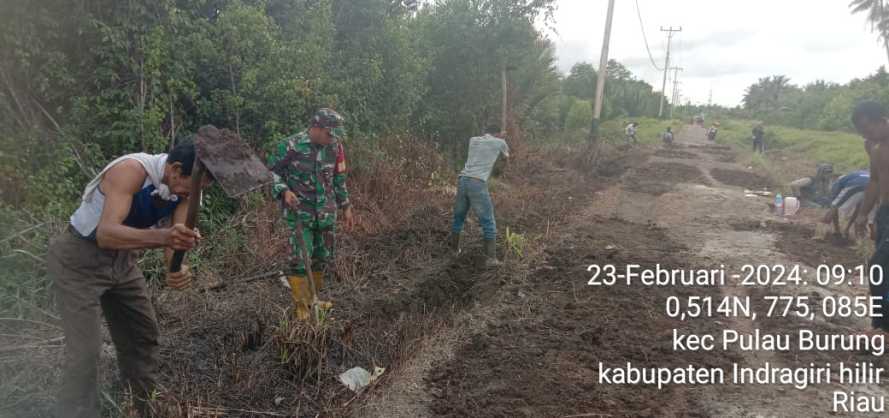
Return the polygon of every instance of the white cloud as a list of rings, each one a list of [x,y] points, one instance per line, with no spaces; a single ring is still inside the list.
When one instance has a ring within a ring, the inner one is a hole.
[[[638,0],[652,54],[659,67],[663,66],[667,37],[658,29],[662,26],[682,26],[683,32],[674,35],[671,64],[686,69],[680,76],[683,100],[705,103],[712,87],[714,103],[732,106],[739,104],[745,88],[761,77],[778,74],[787,75],[793,83],[804,84],[820,79],[841,83],[868,75],[887,62],[886,52],[870,31],[863,15],[851,15],[847,1],[768,0],[672,0]],[[608,0],[559,0],[554,25],[557,32],[549,34],[556,43],[560,70],[567,72],[574,63],[584,61],[598,65]],[[618,0],[616,3],[609,57],[623,63],[638,76],[660,89],[662,73],[653,68],[646,53],[634,0]]]

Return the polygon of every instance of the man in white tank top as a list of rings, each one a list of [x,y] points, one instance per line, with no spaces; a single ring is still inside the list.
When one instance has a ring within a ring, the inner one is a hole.
[[[198,232],[183,226],[191,190],[191,171],[195,156],[194,145],[179,145],[168,155],[131,154],[112,161],[86,188],[81,205],[72,217],[67,231],[52,240],[47,258],[49,275],[53,280],[66,343],[63,379],[56,412],[59,417],[98,417],[97,372],[101,343],[100,317],[104,314],[117,350],[121,373],[125,384],[131,388],[138,407],[144,409],[146,400],[154,390],[158,363],[158,327],[144,277],[136,265],[137,257],[133,250],[165,248],[168,264],[173,250],[191,250],[200,238]],[[177,289],[188,287],[192,276],[184,265],[180,272],[167,274],[167,286]],[[159,227],[157,223],[171,221],[171,227]]]

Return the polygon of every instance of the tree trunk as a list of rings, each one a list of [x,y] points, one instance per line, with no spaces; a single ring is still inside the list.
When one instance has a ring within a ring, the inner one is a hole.
[[[237,97],[237,91],[234,76],[233,68],[231,64],[229,64],[229,72],[231,87],[232,94]],[[236,131],[239,137],[241,135],[240,126],[240,111],[239,106],[236,105],[235,114],[235,119]]]
[[[173,101],[173,97],[171,94],[170,99],[169,111],[170,117],[170,153],[175,146],[175,130],[176,132],[175,123],[175,118]]]
[[[502,92],[501,111],[501,127],[500,125],[501,132],[506,132],[507,128],[508,116],[508,106],[507,73],[506,66],[504,63],[501,70],[501,88]]]
[[[140,57],[140,82],[139,86],[140,90],[139,103],[140,127],[140,136],[141,148],[142,152],[147,152],[146,147],[145,141],[144,122],[144,113],[146,98],[146,89],[144,71],[144,57]]]

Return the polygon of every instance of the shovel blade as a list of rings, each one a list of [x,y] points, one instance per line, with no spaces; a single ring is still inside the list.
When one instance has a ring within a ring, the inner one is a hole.
[[[241,139],[236,133],[225,129],[218,129],[211,125],[201,127],[195,138],[195,144],[198,158],[204,166],[212,175],[229,197],[235,198],[272,182],[273,178],[272,174],[247,145]]]

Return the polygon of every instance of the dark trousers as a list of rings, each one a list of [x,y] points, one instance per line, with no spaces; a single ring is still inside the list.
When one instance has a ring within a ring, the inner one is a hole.
[[[885,300],[889,297],[889,204],[883,204],[878,210],[875,217],[876,227],[876,234],[875,251],[869,262],[870,265],[881,265],[883,272],[883,280],[878,286],[870,285],[870,292],[871,296],[877,296],[883,298],[878,305],[876,311],[882,314],[882,318],[876,317],[872,318],[872,327],[881,329],[885,331],[889,331],[889,301]],[[861,216],[867,216],[866,213]]]
[[[764,141],[761,139],[754,139],[753,142],[753,151],[756,152],[763,153],[764,151]]]
[[[62,384],[56,411],[57,417],[98,417],[97,374],[102,341],[100,317],[104,314],[116,349],[123,382],[132,390],[138,409],[143,410],[155,387],[158,358],[158,331],[155,312],[150,300],[144,277],[136,265],[136,254],[130,251],[102,250],[95,243],[75,236],[73,232],[67,231],[53,240],[48,253],[48,271],[54,282],[56,297],[65,338],[65,358]]]

